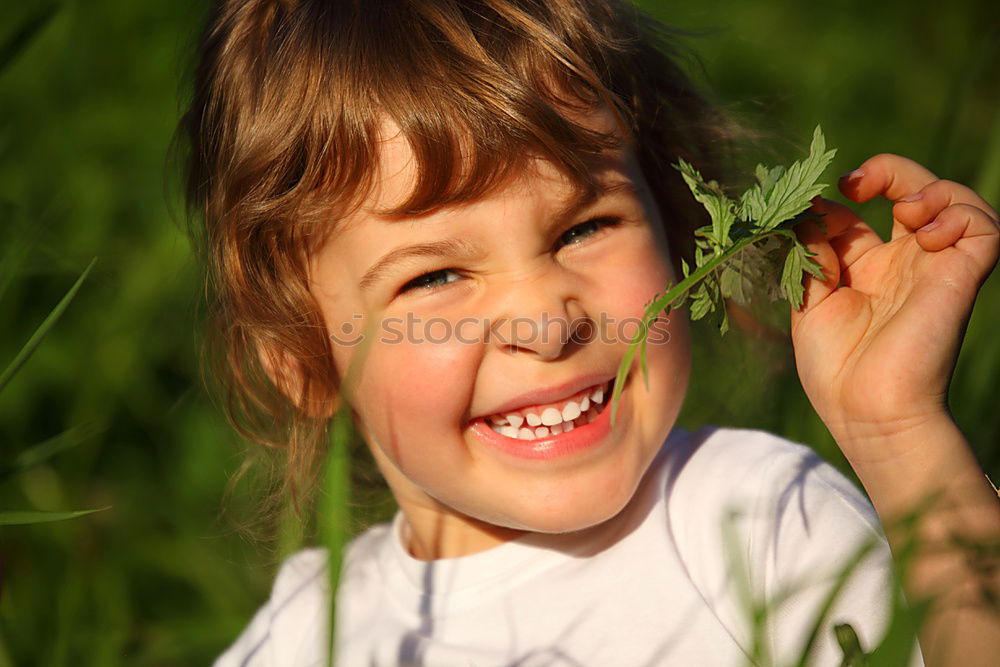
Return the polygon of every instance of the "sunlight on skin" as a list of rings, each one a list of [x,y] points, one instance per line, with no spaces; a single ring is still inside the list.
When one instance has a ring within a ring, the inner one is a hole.
[[[458,556],[486,549],[525,532],[562,533],[592,527],[616,515],[628,502],[677,417],[686,389],[690,361],[685,320],[680,313],[671,317],[669,344],[650,346],[650,390],[635,382],[626,389],[620,419],[609,436],[578,452],[544,461],[522,460],[485,445],[470,426],[470,418],[487,414],[525,392],[570,383],[583,377],[613,378],[628,342],[561,342],[557,336],[520,344],[442,342],[373,343],[359,379],[354,410],[376,460],[408,521],[411,553],[425,559]],[[363,208],[344,222],[311,261],[312,288],[331,332],[360,312],[367,319],[411,315],[426,319],[437,317],[453,323],[464,317],[541,321],[541,317],[597,320],[602,314],[618,320],[641,317],[645,304],[672,278],[659,219],[652,197],[629,149],[607,155],[598,174],[603,184],[630,182],[635,188],[614,191],[559,223],[557,214],[575,192],[567,178],[548,162],[535,160],[515,179],[480,200],[407,220],[387,220],[371,213],[403,201],[417,175],[408,143],[395,128],[387,125],[381,155],[379,186]],[[398,247],[452,238],[472,243],[476,250],[464,257],[415,257],[390,266],[367,292],[358,286],[361,276],[384,254]],[[560,236],[575,225],[599,217],[616,217],[622,222],[587,234],[577,244],[555,245]],[[398,291],[407,281],[440,269],[455,269],[454,279],[428,290]],[[353,349],[335,345],[335,361],[340,371],[349,365]],[[587,119],[596,127],[613,128],[610,113]]]
[[[868,492],[898,557],[909,539],[897,520],[922,506],[917,537],[922,548],[909,564],[903,588],[912,602],[934,598],[934,610],[919,634],[926,665],[987,665],[1000,653],[1000,628],[993,610],[981,603],[983,589],[1000,590],[1000,570],[978,571],[961,542],[991,544],[1000,539],[1000,504],[964,437],[948,412],[947,392],[961,342],[977,293],[997,261],[1000,238],[996,212],[970,188],[937,178],[919,164],[894,155],[878,155],[840,180],[841,192],[858,203],[881,195],[895,203],[892,239],[886,243],[845,206],[818,199],[814,210],[825,215],[826,233],[810,222],[800,233],[825,269],[826,281],[807,277],[804,308],[791,314],[797,365],[804,389]]]

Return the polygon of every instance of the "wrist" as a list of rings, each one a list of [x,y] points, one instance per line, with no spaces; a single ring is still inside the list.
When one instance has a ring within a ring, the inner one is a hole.
[[[847,384],[835,384],[817,387],[814,378],[807,385],[803,377],[803,384],[815,409],[849,460],[864,456],[874,448],[880,450],[906,440],[908,436],[930,429],[944,429],[948,425],[955,428],[948,406],[948,390],[938,391],[927,386],[918,391],[913,388],[914,382],[894,379],[876,389],[877,380],[884,378],[881,374],[877,378],[864,382],[853,381]]]
[[[982,470],[962,432],[948,413],[899,423],[896,428],[871,428],[847,429],[834,435],[883,520],[904,515],[936,497],[988,500],[991,494],[986,493],[988,484]]]
[[[870,420],[842,420],[827,422],[827,427],[852,466],[895,462],[902,458],[913,456],[924,458],[935,451],[945,442],[964,441],[964,437],[946,408],[933,408],[890,419]]]
[[[848,461],[863,482],[883,480],[902,487],[929,486],[936,475],[954,472],[951,468],[956,464],[964,466],[971,453],[964,436],[949,414],[927,414],[916,417],[875,424],[851,423],[831,432]]]

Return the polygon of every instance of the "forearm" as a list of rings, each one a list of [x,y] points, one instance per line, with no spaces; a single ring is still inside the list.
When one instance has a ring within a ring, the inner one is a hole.
[[[932,598],[933,605],[918,637],[928,667],[994,665],[1000,653],[1000,611],[995,600],[1000,599],[1000,561],[996,549],[1000,541],[1000,502],[958,427],[947,416],[907,426],[889,434],[841,433],[837,439],[864,438],[863,448],[853,444],[849,450],[860,453],[851,462],[881,519],[897,562],[912,536],[919,547],[903,566],[903,589],[911,604]],[[920,510],[920,517],[913,530],[899,520]],[[986,545],[990,550],[976,554],[971,544]],[[881,456],[880,452],[893,452],[892,456]]]

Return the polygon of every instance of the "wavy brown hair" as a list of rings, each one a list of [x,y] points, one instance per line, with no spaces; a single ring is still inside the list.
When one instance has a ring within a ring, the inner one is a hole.
[[[393,212],[412,215],[482,197],[532,156],[549,159],[582,187],[592,186],[588,159],[628,137],[658,201],[675,261],[690,252],[693,227],[703,223],[703,213],[670,165],[680,155],[709,174],[716,174],[719,152],[728,145],[729,125],[683,73],[677,32],[619,0],[222,0],[215,5],[199,47],[192,100],[180,127],[187,144],[187,191],[192,237],[206,271],[209,305],[206,376],[224,393],[227,414],[239,433],[280,453],[284,471],[283,490],[300,494],[311,489],[326,442],[328,417],[338,397],[338,380],[323,320],[308,288],[307,258],[322,242],[335,242],[336,222],[367,198],[377,166],[380,127],[387,117],[402,129],[416,157],[419,176],[410,198]],[[600,106],[614,110],[622,130],[614,135],[597,134],[573,122],[567,112]]]

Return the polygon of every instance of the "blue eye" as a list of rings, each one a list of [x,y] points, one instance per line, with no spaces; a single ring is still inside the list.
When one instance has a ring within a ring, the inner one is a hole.
[[[441,269],[424,274],[404,284],[400,289],[400,293],[402,293],[416,289],[432,289],[456,281],[462,277],[452,269]]]
[[[557,247],[561,247],[574,244],[579,243],[606,227],[616,226],[620,222],[618,219],[609,217],[602,217],[588,220],[573,226],[562,234],[557,241]]]

